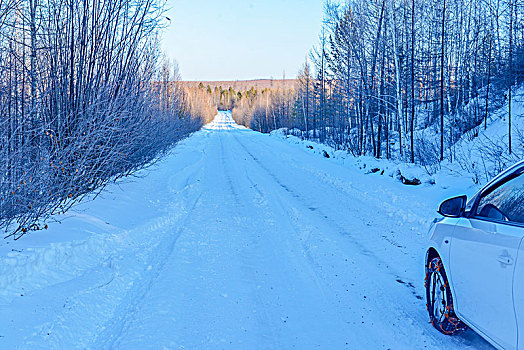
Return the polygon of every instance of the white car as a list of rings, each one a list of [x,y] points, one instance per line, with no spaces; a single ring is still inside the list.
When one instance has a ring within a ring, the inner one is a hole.
[[[435,328],[446,334],[454,334],[470,327],[497,348],[506,349],[524,349],[524,247],[522,243],[524,235],[524,160],[499,175],[477,193],[468,202],[466,196],[455,197],[442,202],[438,212],[445,217],[434,224],[430,230],[431,239],[426,256],[426,293],[428,313]]]

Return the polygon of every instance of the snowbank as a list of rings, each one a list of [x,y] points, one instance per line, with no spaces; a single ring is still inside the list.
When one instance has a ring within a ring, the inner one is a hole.
[[[326,151],[334,161],[350,167],[355,167],[364,173],[374,176],[386,176],[407,185],[437,185],[441,188],[445,189],[452,188],[478,188],[478,184],[475,184],[472,180],[473,174],[465,171],[457,171],[457,169],[461,170],[457,164],[452,167],[444,166],[435,173],[431,173],[431,171],[423,166],[414,164],[406,163],[395,160],[379,159],[369,156],[363,156],[355,157],[343,150],[335,150],[333,147],[315,142],[304,140],[290,134],[291,132],[285,129],[280,129],[270,133],[272,137],[277,137],[291,143],[299,145],[304,148],[309,152],[322,156]]]

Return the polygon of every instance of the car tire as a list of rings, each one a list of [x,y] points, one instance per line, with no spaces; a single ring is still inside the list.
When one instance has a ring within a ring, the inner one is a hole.
[[[425,280],[427,308],[432,325],[440,332],[447,335],[453,335],[462,332],[468,328],[455,314],[453,306],[453,300],[447,277],[440,257],[435,257],[429,261],[426,270],[426,276]]]

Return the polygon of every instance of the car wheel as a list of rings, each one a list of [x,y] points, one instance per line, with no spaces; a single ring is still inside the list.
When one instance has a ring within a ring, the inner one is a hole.
[[[455,314],[453,306],[453,299],[445,271],[440,257],[434,257],[429,263],[426,269],[426,276],[425,281],[427,308],[432,325],[441,332],[447,335],[452,335],[464,331],[467,327]]]

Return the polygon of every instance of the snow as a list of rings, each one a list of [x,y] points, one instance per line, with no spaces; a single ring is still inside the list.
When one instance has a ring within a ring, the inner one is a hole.
[[[220,112],[212,123],[177,145],[172,152],[154,167],[143,171],[130,181],[115,184],[94,200],[84,202],[68,214],[66,219],[50,224],[47,231],[31,233],[17,241],[5,240],[0,245],[1,271],[0,280],[0,349],[71,348],[114,349],[289,349],[376,349],[380,348],[479,349],[491,347],[472,331],[453,337],[442,336],[428,322],[424,298],[424,259],[427,231],[440,201],[454,195],[474,192],[477,187],[448,179],[434,185],[424,181],[420,186],[405,186],[396,179],[396,165],[379,163],[385,173],[368,171],[376,165],[372,159],[355,159],[320,145],[275,135],[264,135],[236,125],[228,112]],[[321,156],[324,149],[331,155],[329,159]]]
[[[478,133],[477,137],[472,136],[471,133],[464,135],[457,143],[455,147],[457,151],[457,160],[460,165],[460,169],[471,174],[471,178],[480,182],[484,183],[488,182],[491,178],[515,163],[524,158],[524,85],[514,91],[512,102],[512,138],[513,154],[508,156],[508,102],[506,101],[503,106],[489,115],[487,129],[482,125],[477,128]]]
[[[440,170],[433,172],[429,169],[417,164],[411,164],[397,160],[385,159],[377,159],[371,156],[360,156],[356,157],[343,150],[336,150],[332,147],[328,145],[302,139],[295,136],[293,130],[280,129],[270,132],[272,136],[306,149],[309,153],[323,156],[324,151],[329,154],[332,161],[342,166],[355,169],[359,169],[363,174],[367,174],[379,177],[387,177],[391,178],[395,181],[402,182],[401,176],[411,180],[416,179],[420,180],[422,184],[431,185],[436,185],[441,189],[450,189],[456,192],[462,191],[463,194],[472,195],[479,189],[482,182],[476,183],[472,180],[474,175],[466,171],[462,171],[460,164],[446,164]]]
[[[438,122],[415,130],[415,161],[417,165],[407,163],[410,151],[406,150],[403,157],[399,157],[399,149],[398,134],[393,133],[390,145],[394,159],[378,159],[368,156],[361,156],[355,157],[343,150],[339,150],[330,146],[335,143],[331,140],[325,140],[330,145],[301,140],[306,133],[302,130],[284,128],[272,131],[271,135],[296,144],[301,144],[305,147],[313,147],[310,152],[321,154],[324,150],[333,157],[340,159],[349,166],[355,166],[368,173],[378,169],[379,174],[384,175],[382,172],[401,181],[401,175],[409,179],[417,178],[423,183],[436,184],[441,187],[460,186],[468,187],[473,183],[477,185],[485,184],[498,174],[524,158],[524,84],[513,88],[512,107],[512,155],[508,151],[508,116],[509,104],[507,100],[488,114],[485,129],[484,122],[468,131],[455,141],[451,148],[446,144],[444,161],[440,162],[440,126]],[[447,116],[444,129],[447,137],[450,132],[451,124],[454,119],[463,120],[471,119],[477,105],[485,105],[484,92],[473,100],[460,112],[455,115]],[[427,118],[428,109],[418,111],[416,119],[423,120]],[[422,148],[424,155],[418,155],[417,148]],[[313,139],[313,131],[309,129],[309,140]],[[422,146],[416,144],[421,140],[425,142]]]

